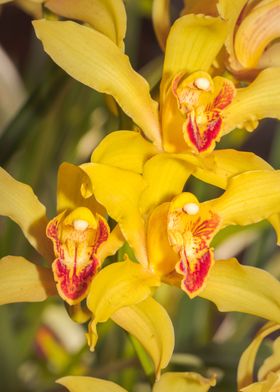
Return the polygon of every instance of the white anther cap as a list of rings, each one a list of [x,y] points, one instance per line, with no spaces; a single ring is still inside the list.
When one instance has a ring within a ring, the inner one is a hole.
[[[208,91],[210,90],[210,81],[206,78],[201,77],[199,78],[198,78],[194,80],[194,84],[197,88],[201,90]]]
[[[194,203],[188,203],[183,206],[183,211],[190,215],[196,215],[199,211],[199,205],[198,205]]]
[[[78,219],[73,221],[73,225],[75,230],[82,231],[86,230],[88,228],[89,224],[86,220]]]

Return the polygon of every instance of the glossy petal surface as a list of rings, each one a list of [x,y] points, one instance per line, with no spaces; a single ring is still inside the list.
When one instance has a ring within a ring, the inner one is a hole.
[[[19,302],[40,302],[46,300],[49,296],[56,295],[57,293],[51,270],[38,266],[34,264],[22,257],[16,256],[6,256],[0,260],[0,305],[5,304]]]
[[[108,38],[102,34],[88,27],[80,25],[74,22],[67,22],[40,20],[33,22],[37,36],[43,43],[45,50],[56,63],[74,78],[88,86],[100,92],[108,94],[113,96],[122,108],[143,130],[148,138],[160,146],[161,143],[156,102],[152,100],[149,91],[149,87],[145,79],[133,70],[128,59],[116,45]]]
[[[38,200],[31,187],[16,180],[5,171],[4,169],[0,168],[0,191],[1,195],[0,202],[0,215],[9,217],[11,219],[20,226],[25,236],[34,248],[49,261],[53,255],[51,245],[47,239],[46,240],[45,232],[48,220],[47,219],[45,206]]]
[[[169,363],[174,347],[174,332],[172,323],[165,309],[151,297],[144,300],[144,301],[132,306],[122,308],[112,315],[111,319],[139,340],[152,359],[154,364],[156,374],[159,378],[161,369],[165,368]]]
[[[138,132],[130,131],[115,131],[106,136],[99,144],[93,152],[91,159],[92,162],[99,163],[120,168],[121,169],[129,170],[138,173],[142,173],[144,164],[146,161],[158,152],[154,145],[143,138]]]
[[[235,259],[224,260],[216,261],[209,275],[206,287],[200,294],[200,296],[215,303],[219,310],[223,312],[229,312],[233,311],[242,312],[255,315],[275,322],[280,323],[280,296],[276,293],[280,293],[280,283],[274,277],[264,270],[248,266],[243,266]]]
[[[124,46],[123,41],[126,29],[126,14],[123,1],[121,0],[78,0],[80,1],[72,0],[48,0],[45,6],[55,13],[64,16],[65,18],[76,19],[87,23],[95,29],[109,38],[121,48]]]
[[[97,339],[96,325],[100,322],[105,322],[117,311],[123,307],[134,305],[146,299],[151,293],[151,288],[155,286],[159,285],[159,279],[149,271],[144,269],[140,264],[129,261],[114,263],[101,270],[93,281],[87,299],[87,305],[93,316],[92,321],[89,325],[88,342],[92,351],[94,349]]]
[[[64,386],[71,392],[109,392],[127,392],[125,389],[110,381],[95,378],[91,377],[79,376],[67,376],[57,380],[56,382]]]
[[[216,385],[215,377],[209,378],[203,378],[200,374],[192,372],[181,372],[183,373],[175,372],[166,373],[162,375],[161,379],[155,384],[153,388],[153,392],[168,392],[172,391],[181,392],[207,392],[211,387]]]

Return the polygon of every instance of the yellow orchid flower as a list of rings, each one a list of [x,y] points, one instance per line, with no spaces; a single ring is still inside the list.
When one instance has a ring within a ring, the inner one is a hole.
[[[91,180],[91,187],[98,201],[105,206],[110,216],[118,222],[125,238],[134,251],[137,259],[142,265],[144,269],[149,271],[163,281],[175,285],[179,285],[191,297],[199,295],[212,301],[223,311],[241,311],[257,315],[271,320],[280,321],[279,303],[275,304],[275,296],[271,294],[271,285],[275,287],[274,292],[280,290],[280,283],[266,272],[256,268],[240,266],[235,259],[215,262],[211,242],[216,233],[223,228],[230,225],[248,225],[271,217],[279,212],[279,172],[272,170],[255,170],[234,176],[229,179],[224,194],[216,199],[200,203],[191,193],[181,193],[187,177],[191,174],[191,170],[179,161],[170,160],[169,156],[158,154],[145,163],[142,175],[114,167],[93,163],[85,164],[81,166]],[[112,178],[110,182],[105,183],[104,178]],[[176,171],[177,176],[169,176]],[[243,301],[239,301],[242,294]],[[221,294],[227,292],[226,296]]]
[[[273,352],[263,363],[258,372],[258,381],[254,382],[253,381],[254,366],[258,350],[263,340],[270,334],[280,329],[280,324],[267,323],[258,333],[242,355],[239,362],[237,379],[238,385],[238,390],[241,392],[276,392],[280,390],[280,339],[279,337],[274,341],[272,350]]]
[[[98,30],[70,21],[58,21],[40,20],[34,22],[36,34],[42,40],[45,50],[53,60],[74,78],[100,92],[112,95],[123,109],[141,129],[147,138],[152,141],[159,150],[163,149],[168,152],[201,153],[211,152],[221,137],[236,128],[244,128],[249,131],[255,129],[259,119],[266,117],[279,118],[280,68],[266,69],[247,87],[236,88],[230,79],[220,76],[216,76],[211,68],[226,40],[229,32],[229,24],[223,18],[190,14],[177,19],[171,28],[167,39],[160,93],[159,105],[150,97],[148,82],[132,69],[128,58],[124,54],[121,48],[104,34],[100,34]],[[90,6],[84,9],[90,10]]]
[[[30,187],[15,180],[4,169],[0,169],[0,187],[1,193],[0,214],[9,217],[17,223],[30,243],[47,262],[51,264],[52,269],[36,265],[22,257],[14,256],[7,256],[0,260],[0,304],[43,301],[49,296],[58,294],[69,306],[68,311],[72,319],[82,323],[87,321],[92,314],[93,319],[89,325],[88,342],[93,351],[97,340],[96,323],[107,321],[110,318],[140,341],[152,359],[158,377],[162,368],[167,367],[174,348],[174,333],[172,324],[167,313],[163,307],[150,297],[152,288],[159,284],[158,277],[129,260],[111,264],[100,271],[102,263],[107,256],[112,255],[122,246],[124,239],[117,224],[110,234],[109,226],[103,216],[104,209],[89,191],[85,198],[81,192],[81,186],[90,182],[83,170],[73,165],[65,163],[60,166],[58,177],[57,209],[59,214],[48,222],[44,207],[37,198]],[[87,296],[87,308],[85,309],[78,304]]]
[[[8,256],[0,263],[1,277],[1,303],[28,301],[39,301],[47,298],[49,292],[53,295],[58,293],[69,305],[79,304],[87,295],[91,281],[96,274],[107,254],[114,253],[122,243],[122,237],[117,226],[110,236],[108,224],[101,214],[105,211],[96,201],[93,195],[86,199],[81,196],[79,186],[85,179],[85,173],[79,168],[69,164],[62,164],[59,170],[58,177],[58,184],[57,207],[59,215],[48,222],[45,212],[45,208],[39,201],[30,187],[13,179],[8,173],[1,169],[0,173],[1,179],[1,193],[0,214],[9,217],[17,223],[30,243],[47,262],[52,264],[53,277],[49,269],[35,265],[22,257]]]
[[[191,372],[169,372],[162,375],[159,381],[155,383],[151,391],[154,392],[167,392],[171,391],[190,392],[207,392],[210,388],[216,384],[215,377],[207,378],[203,377],[197,373]],[[127,392],[125,389],[110,381],[90,377],[76,376],[67,376],[55,381],[58,383],[66,387],[71,392],[81,392],[85,391],[92,392],[101,392],[105,391],[116,392]]]

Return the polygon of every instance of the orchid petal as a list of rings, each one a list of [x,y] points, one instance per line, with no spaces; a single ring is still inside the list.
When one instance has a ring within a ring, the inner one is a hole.
[[[227,0],[218,0],[217,7],[220,15],[224,19],[228,21],[229,29],[229,33],[225,42],[226,48],[229,54],[229,61],[232,68],[235,69],[239,67],[239,64],[235,57],[234,40],[235,30],[235,26],[242,11],[248,0],[235,0],[234,2]]]
[[[149,257],[149,265],[151,269],[161,276],[167,275],[173,272],[177,263],[178,263],[179,259],[178,255],[175,252],[170,245],[168,238],[167,226],[168,224],[167,217],[170,206],[170,203],[164,203],[154,209],[150,216],[148,221],[147,232],[147,250]]]
[[[165,368],[169,363],[174,347],[174,332],[172,323],[165,309],[158,303],[154,299],[149,297],[144,301],[132,306],[119,309],[118,311],[111,316],[112,320],[139,340],[152,359],[155,367],[156,376],[159,377],[161,369]]]
[[[53,256],[51,244],[46,237],[45,232],[48,221],[45,208],[39,201],[33,192],[32,188],[29,186],[16,180],[5,171],[4,169],[0,168],[0,192],[1,196],[0,201],[0,215],[7,216],[19,225],[28,241],[40,254],[48,260],[51,260]]]
[[[94,213],[98,213],[104,215],[105,211],[103,207],[98,203],[93,195],[86,198],[82,196],[81,190],[82,184],[91,182],[90,180],[85,172],[79,167],[72,164],[66,163],[62,163],[59,168],[58,172],[57,189],[57,211],[61,212],[65,210],[73,210],[78,207],[86,207]]]
[[[208,17],[201,15],[186,15],[176,20],[171,29],[167,40],[163,74],[163,79],[161,88],[164,93],[169,84],[176,74],[183,72],[187,74],[190,74],[196,71],[207,71],[213,62],[224,42],[227,32],[227,26],[226,22],[219,18]]]
[[[216,261],[208,277],[207,284],[204,289],[199,295],[204,298],[214,302],[221,312],[229,312],[233,311],[251,314],[275,322],[280,323],[280,283],[271,275],[267,272],[261,269],[249,266],[241,266],[236,259],[223,260]]]
[[[176,155],[161,153],[163,154],[158,154],[146,162],[144,168],[143,177],[147,184],[147,186],[143,192],[140,199],[139,206],[140,209],[144,214],[147,213],[156,206],[164,202],[169,201],[177,194],[182,191],[187,180],[192,173],[194,167],[183,160],[177,159]]]
[[[223,150],[216,150],[211,153],[211,156],[214,160],[215,164],[210,167],[205,167],[197,166],[195,171],[193,173],[194,176],[203,181],[226,190],[229,179],[234,176],[242,173],[247,171],[260,170],[273,170],[272,166],[264,160],[255,154],[250,152],[239,151],[232,149],[225,149]]]
[[[160,380],[155,384],[152,391],[155,392],[168,392],[172,391],[181,392],[205,392],[209,391],[210,387],[217,385],[216,384],[215,377],[207,378],[203,377],[197,373],[191,372],[181,372],[183,373],[175,372],[166,373],[162,375]]]
[[[143,138],[138,132],[128,131],[115,131],[106,136],[95,149],[90,160],[95,163],[100,163],[111,166],[117,167],[121,169],[129,170],[138,173],[142,173],[144,163],[150,158],[157,153],[155,146]]]
[[[216,150],[211,153],[212,158],[214,158],[215,164],[210,167],[201,167],[197,166],[196,170],[193,175],[203,181],[224,189],[228,186],[228,181],[234,176],[248,171],[259,170],[274,170],[271,165],[261,158],[253,153],[234,150],[227,149],[225,150]],[[280,217],[278,213],[268,218],[274,229],[277,235],[277,243],[280,243]]]
[[[114,227],[114,228],[109,235],[108,239],[100,245],[98,249],[96,255],[101,264],[108,256],[110,256],[114,255],[117,251],[123,244],[125,240],[123,236],[120,228],[118,224]]]
[[[238,384],[238,388],[240,389],[245,387],[253,382],[253,374],[255,361],[257,352],[264,338],[273,332],[279,329],[280,327],[279,325],[271,322],[266,323],[243,353],[239,361],[237,378]]]
[[[229,106],[223,110],[224,121],[223,126],[223,133],[224,135],[230,132],[236,128],[243,128],[249,132],[254,130],[258,124],[258,120],[269,117],[279,119],[280,91],[280,68],[269,68],[262,71],[252,83],[248,87],[237,89],[237,93],[235,98]]]
[[[104,206],[111,217],[118,222],[122,231],[130,246],[134,249],[137,259],[147,266],[147,258],[145,246],[145,232],[144,221],[138,208],[139,198],[145,186],[144,180],[139,174],[100,164],[89,163],[80,166],[88,175],[91,181],[93,192],[97,200]]]
[[[78,0],[80,1],[72,0],[48,0],[44,5],[53,12],[67,18],[80,20],[87,23],[92,27],[109,38],[121,48],[124,48],[123,38],[124,40],[126,29],[126,14],[124,4],[122,0]]]
[[[67,388],[71,392],[82,392],[89,391],[96,392],[127,392],[125,389],[114,383],[110,381],[95,378],[91,377],[79,376],[66,376],[55,381]]]
[[[259,369],[258,374],[258,379],[261,380],[266,380],[270,372],[279,372],[280,368],[280,337],[278,337],[273,343],[272,351],[272,355],[269,356],[263,363]]]
[[[128,59],[112,41],[102,34],[88,27],[80,25],[74,22],[67,22],[41,20],[33,22],[37,36],[42,40],[45,50],[52,58],[55,62],[74,78],[88,86],[95,89],[100,92],[112,95],[127,114],[132,117],[136,124],[142,128],[148,138],[150,138],[156,145],[160,146],[161,142],[157,110],[157,104],[151,98],[149,91],[149,87],[145,79],[133,70]]]
[[[238,60],[244,68],[253,68],[257,66],[258,62],[267,46],[276,39],[280,37],[280,27],[279,23],[280,11],[280,5],[278,0],[274,1],[262,1],[255,7],[248,14],[242,21],[236,32],[234,43],[235,54]]]
[[[87,305],[93,315],[92,321],[89,326],[88,340],[91,350],[94,350],[97,338],[96,324],[101,322],[105,322],[117,311],[123,307],[134,305],[146,299],[151,293],[151,287],[159,285],[159,279],[149,271],[144,269],[140,264],[129,261],[113,263],[100,271],[93,281],[87,299]]]
[[[223,220],[223,226],[232,225],[230,224],[245,225],[255,223],[268,218],[272,215],[280,212],[280,171],[270,170],[257,170],[255,171],[245,172],[231,178],[229,182],[226,190],[223,195],[216,199],[203,204],[209,203],[214,211],[216,211]]]
[[[40,302],[46,300],[49,296],[56,295],[57,293],[51,270],[39,266],[34,264],[22,257],[16,256],[6,256],[0,260],[0,305],[5,304],[19,302]]]
[[[158,42],[160,46],[163,51],[165,50],[166,41],[170,28],[171,25],[170,16],[169,6],[170,0],[154,0],[153,2],[152,15],[153,25],[157,39]]]

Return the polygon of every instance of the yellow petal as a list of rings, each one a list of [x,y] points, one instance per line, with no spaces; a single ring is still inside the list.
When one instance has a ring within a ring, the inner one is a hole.
[[[5,171],[4,169],[0,168],[0,215],[7,216],[19,225],[25,236],[34,248],[44,257],[48,260],[52,260],[53,254],[51,244],[46,237],[45,232],[48,221],[45,208],[39,201],[33,192],[31,187],[16,180]]]
[[[264,160],[253,153],[234,150],[227,149],[225,150],[217,150],[212,152],[211,155],[215,162],[215,165],[202,167],[198,166],[193,174],[196,177],[203,181],[224,189],[228,186],[228,181],[235,175],[254,170],[273,170],[273,167]],[[268,218],[275,230],[277,235],[277,243],[280,244],[280,218],[279,213]]]
[[[131,66],[129,60],[113,42],[105,36],[92,29],[73,22],[62,22],[41,20],[33,22],[37,36],[42,40],[45,50],[57,64],[73,77],[86,85],[95,89],[100,92],[108,94],[113,96],[122,108],[143,130],[148,138],[160,146],[161,142],[157,110],[157,105],[151,98],[148,85],[144,78],[134,71]]]
[[[247,313],[280,323],[280,283],[274,277],[264,270],[253,267],[240,265],[236,259],[230,259],[228,260],[216,261],[209,275],[206,287],[199,295],[204,298],[214,302],[220,311],[225,312],[235,311]]]
[[[168,238],[167,225],[168,223],[167,218],[170,206],[170,203],[164,203],[154,209],[149,218],[147,229],[147,247],[149,263],[150,268],[154,271],[161,276],[167,275],[173,272],[177,263],[178,263],[179,259],[178,255],[175,252],[170,245]]]
[[[96,255],[101,264],[108,256],[114,255],[121,246],[123,245],[124,241],[125,241],[120,228],[118,224],[117,224],[109,235],[108,239],[100,245],[98,249]]]
[[[49,296],[56,295],[57,293],[51,270],[38,266],[34,264],[22,257],[16,256],[6,256],[0,260],[0,305],[5,304],[19,302],[37,302],[44,301]]]
[[[253,379],[253,374],[255,361],[257,352],[264,338],[273,332],[279,329],[280,327],[279,325],[271,322],[270,323],[266,323],[243,353],[239,361],[237,379],[239,388],[243,388],[252,383]]]
[[[163,79],[161,88],[163,92],[175,75],[181,72],[188,74],[198,71],[207,71],[213,62],[224,42],[227,32],[227,26],[226,22],[219,18],[208,17],[201,15],[186,15],[176,20],[171,29],[167,41],[163,72]]]
[[[159,381],[154,385],[153,392],[169,392],[173,391],[180,392],[205,392],[209,391],[210,387],[216,385],[215,377],[207,378],[203,377],[197,373],[191,372],[181,372],[183,373],[176,372],[172,372],[163,374]]]
[[[125,389],[114,383],[110,381],[95,378],[91,377],[79,376],[67,376],[57,380],[56,382],[64,386],[71,392],[109,392],[107,391],[114,392],[127,392]]]
[[[241,23],[236,32],[234,46],[236,56],[238,60],[244,68],[255,68],[262,54],[266,48],[271,42],[280,37],[280,26],[279,22],[280,14],[280,5],[278,0],[270,1],[264,1],[260,1],[258,5],[251,10]]]
[[[273,343],[272,351],[272,355],[271,355],[267,358],[265,360],[262,365],[259,369],[258,374],[258,379],[260,380],[264,380],[268,377],[269,373],[277,371],[278,373],[280,369],[280,337],[278,337]]]
[[[95,347],[97,336],[96,327],[97,323],[106,321],[117,311],[123,307],[134,305],[146,299],[151,293],[151,287],[159,285],[159,279],[149,271],[144,269],[140,264],[129,261],[125,261],[112,264],[100,271],[93,281],[87,299],[87,305],[93,315],[93,319],[89,326],[88,341],[92,351]]]
[[[139,173],[143,173],[143,165],[147,160],[157,153],[157,150],[154,145],[145,140],[138,132],[128,131],[115,131],[106,136],[95,149],[92,154],[91,161],[96,163],[100,163]]]
[[[145,246],[145,231],[144,222],[138,207],[139,199],[145,185],[143,178],[139,174],[100,164],[89,163],[81,166],[88,175],[91,180],[93,192],[97,200],[104,206],[111,217],[118,222],[122,231],[130,246],[134,249],[137,259],[142,263],[147,265],[147,258]]]
[[[179,159],[174,155],[162,153],[155,156],[145,163],[143,177],[147,184],[147,186],[141,195],[139,207],[144,214],[149,212],[156,206],[164,202],[169,201],[176,195],[182,191],[187,180],[194,170],[193,166]]]
[[[236,30],[235,26],[236,26],[239,17],[243,8],[249,0],[237,0],[233,1],[225,0],[218,0],[217,7],[219,11],[220,16],[224,19],[228,21],[229,33],[225,42],[227,50],[229,54],[229,63],[233,69],[239,68],[239,64],[235,56],[234,42],[234,38]]]
[[[186,14],[191,14],[189,13],[198,14],[202,14],[206,15],[217,16],[218,15],[217,6],[217,0],[200,0],[199,2],[196,0],[184,0],[184,8],[183,13]]]
[[[85,172],[79,167],[72,164],[66,163],[62,163],[59,168],[58,172],[57,187],[57,211],[61,212],[65,210],[73,210],[78,207],[86,207],[94,213],[104,214],[105,212],[104,208],[98,203],[93,195],[86,198],[82,196],[81,190],[82,184],[91,182],[90,180]]]
[[[250,132],[254,130],[258,124],[258,120],[265,118],[280,118],[279,110],[280,100],[280,68],[269,68],[259,73],[257,77],[248,87],[237,89],[237,94],[233,101],[223,112],[224,119],[223,134],[227,134],[236,128],[243,128]]]
[[[111,319],[115,322],[139,340],[139,341],[153,360],[156,376],[159,377],[161,369],[165,368],[168,364],[172,355],[174,346],[174,332],[172,323],[165,309],[152,298],[147,298],[146,300],[135,305],[122,308],[112,315]]]
[[[231,178],[225,192],[221,197],[209,202],[210,206],[223,218],[223,226],[232,225],[230,224],[245,225],[255,223],[268,218],[274,214],[279,213],[280,209],[280,171],[270,170],[257,170],[255,171],[245,172]]]
[[[236,175],[247,171],[258,170],[273,170],[273,168],[264,160],[258,156],[253,153],[234,150],[232,149],[225,149],[223,150],[217,150],[212,152],[211,155],[214,160],[215,164],[210,167],[206,167],[197,166],[196,170],[194,171],[193,175],[203,181],[219,187],[225,189],[227,185],[230,178]]]
[[[124,4],[122,0],[78,0],[80,1],[72,0],[48,0],[44,5],[53,12],[67,18],[80,20],[89,24],[95,29],[109,38],[121,48],[124,48],[123,40],[125,36],[126,28],[126,14]]]
[[[241,389],[240,392],[278,392],[280,387],[280,375],[276,373],[270,373],[267,378],[266,380],[258,382],[251,384],[246,387]]]
[[[158,42],[162,50],[164,51],[167,37],[170,29],[170,13],[169,6],[170,0],[154,0],[153,2],[152,15],[153,25]]]

